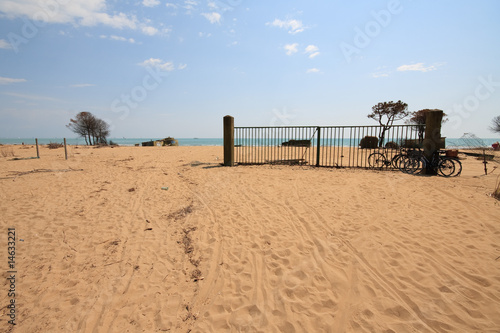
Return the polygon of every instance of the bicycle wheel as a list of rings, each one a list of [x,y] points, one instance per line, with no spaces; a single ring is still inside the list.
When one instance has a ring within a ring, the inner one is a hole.
[[[455,177],[460,175],[462,171],[462,165],[460,161],[456,158],[449,158],[449,160],[453,162],[454,166],[454,173],[450,175],[452,176],[450,177]]]
[[[439,174],[445,177],[449,177],[453,175],[455,171],[455,164],[453,160],[449,158],[444,157],[440,159],[437,170],[438,170],[438,174]]]
[[[406,173],[405,168],[405,164],[409,158],[409,156],[405,155],[401,155],[398,159],[396,163],[396,167],[401,171]]]
[[[402,154],[398,154],[394,156],[391,161],[393,167],[397,169],[400,169],[401,159],[405,156]]]
[[[377,168],[381,169],[383,167],[387,164],[387,160],[384,154],[378,153],[379,152],[375,152],[371,154],[370,154],[368,158],[368,163],[371,169],[372,168]]]
[[[392,164],[394,167],[395,168],[401,170],[399,171],[403,171],[405,164],[406,160],[409,158],[408,155],[404,154],[399,154],[395,156],[394,157],[392,160]]]
[[[420,173],[423,167],[425,167],[425,163],[419,158],[415,157],[408,157],[405,161],[405,166],[404,164],[403,172],[410,174],[416,174]]]

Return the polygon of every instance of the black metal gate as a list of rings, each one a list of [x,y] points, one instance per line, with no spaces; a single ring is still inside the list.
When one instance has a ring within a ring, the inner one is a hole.
[[[305,165],[324,167],[335,167],[364,168],[369,167],[368,156],[376,151],[385,155],[388,161],[402,149],[421,147],[424,130],[424,125],[395,125],[387,129],[382,126],[294,126],[272,127],[234,127],[234,158],[236,164],[272,164]]]

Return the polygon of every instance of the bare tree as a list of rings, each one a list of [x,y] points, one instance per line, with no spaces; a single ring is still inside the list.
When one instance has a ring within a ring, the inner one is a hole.
[[[492,125],[489,129],[494,132],[499,133],[500,133],[500,116],[498,116],[492,119]]]
[[[92,138],[92,131],[93,125],[95,118],[90,112],[81,112],[76,115],[75,119],[70,119],[70,123],[65,126],[80,136],[84,137],[87,145],[93,145]]]
[[[70,119],[70,123],[66,126],[75,133],[80,136],[84,137],[87,145],[94,145],[100,143],[106,143],[106,139],[109,134],[109,125],[104,121],[96,117],[89,112],[81,112],[76,115],[75,119]]]
[[[109,126],[104,120],[96,118],[95,124],[94,141],[95,144],[107,144],[107,139],[106,139],[109,135]]]
[[[393,125],[394,121],[400,120],[408,116],[409,112],[407,111],[408,105],[400,100],[396,102],[391,101],[387,102],[382,102],[372,107],[372,113],[367,117],[375,120],[379,122],[382,127],[379,137],[379,147],[383,146],[385,138],[385,134]]]
[[[411,116],[412,117],[405,122],[409,124],[420,125],[425,125],[426,123],[427,117],[427,113],[430,111],[441,111],[443,110],[435,109],[424,109],[410,113]],[[425,128],[424,126],[420,126],[417,128],[419,140],[423,141],[424,138]],[[444,117],[448,117],[447,116],[444,112],[443,114],[442,123],[446,122],[448,119]]]

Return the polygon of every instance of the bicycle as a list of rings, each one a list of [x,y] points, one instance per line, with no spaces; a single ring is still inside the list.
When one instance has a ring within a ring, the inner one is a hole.
[[[437,151],[432,157],[430,161],[422,152],[420,154],[410,157],[406,160],[403,168],[403,172],[410,174],[417,174],[421,172],[425,168],[428,166],[434,170],[438,175],[445,177],[455,177],[460,175],[462,171],[462,167],[461,163],[458,158],[452,157],[448,157],[443,155],[444,151]]]
[[[402,170],[403,167],[407,158],[415,154],[415,150],[409,150],[405,151],[402,149],[400,149],[400,152],[392,157],[390,162],[384,153],[376,152],[371,153],[368,157],[368,164],[370,168],[375,168],[382,169],[385,165],[385,167],[389,167],[392,165],[394,168]]]

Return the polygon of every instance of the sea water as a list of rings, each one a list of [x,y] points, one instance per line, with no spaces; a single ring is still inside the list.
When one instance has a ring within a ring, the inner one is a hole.
[[[215,138],[184,138],[182,139],[177,139],[180,146],[223,146],[223,139]],[[141,145],[142,142],[160,140],[164,138],[109,138],[108,142],[112,141],[112,142],[122,146],[133,146],[137,144]],[[30,145],[35,144],[35,138],[0,138],[0,144],[23,144]],[[52,143],[64,143],[64,138],[38,138],[38,143],[42,145]],[[80,137],[81,138],[67,138],[66,141],[68,145],[85,145],[85,139]]]
[[[180,146],[223,146],[223,138],[179,138],[178,141]],[[133,146],[137,144],[141,145],[141,143],[153,140],[159,140],[163,138],[112,138],[107,140],[122,146]],[[280,142],[270,139],[247,139],[240,142],[235,142],[235,144],[262,146],[280,146],[283,140],[288,140],[286,139],[280,139]],[[0,138],[0,144],[23,144],[30,145],[35,144],[35,138]],[[476,147],[470,147],[466,141],[460,138],[446,138],[446,148],[478,148]],[[38,138],[39,144],[59,143],[63,143],[64,139],[62,138]],[[67,138],[67,145],[86,145],[85,140],[82,138]],[[491,147],[492,144],[500,140],[497,138],[484,138],[480,140],[485,147]],[[349,139],[344,139],[342,143],[343,146],[356,146],[360,143]],[[312,145],[315,146],[316,142],[312,139]],[[339,146],[339,141],[334,144]]]

